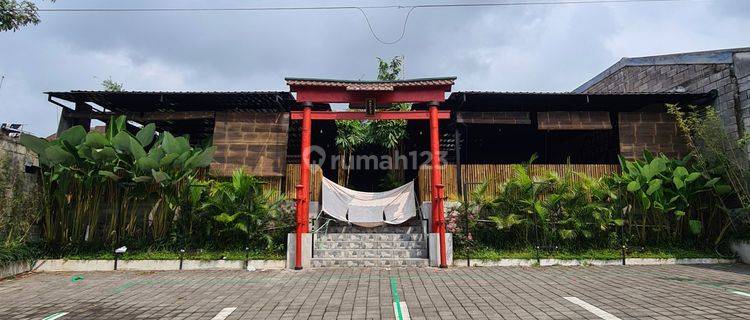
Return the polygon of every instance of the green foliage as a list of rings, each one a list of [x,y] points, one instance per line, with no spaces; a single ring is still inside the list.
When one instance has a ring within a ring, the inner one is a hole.
[[[110,120],[106,133],[88,132],[81,126],[75,126],[61,133],[58,139],[49,141],[28,135],[21,135],[21,143],[38,154],[42,170],[42,200],[44,204],[42,224],[43,236],[46,241],[62,246],[83,242],[102,241],[115,244],[124,237],[148,237],[159,241],[176,238],[175,232],[182,228],[189,215],[187,203],[192,185],[200,168],[208,166],[215,151],[215,146],[204,149],[190,147],[187,137],[175,137],[167,132],[160,134],[158,139],[154,141],[155,128],[153,124],[146,125],[134,135],[126,130],[126,118],[121,116]],[[138,215],[139,207],[149,206],[149,216]],[[103,222],[101,212],[107,212]]]
[[[377,57],[378,63],[378,75],[377,79],[383,81],[390,81],[397,80],[401,74],[404,60],[404,56],[394,56],[390,61],[386,61],[381,58]]]
[[[22,27],[31,24],[36,25],[41,21],[38,16],[37,12],[38,8],[34,2],[26,0],[19,1],[15,0],[0,0],[0,32],[5,31],[17,31]]]
[[[481,259],[486,260],[517,259],[537,259],[537,253],[540,259],[556,259],[565,260],[584,259],[607,260],[620,260],[622,257],[620,249],[591,249],[569,250],[558,250],[537,252],[533,247],[520,248],[509,250],[502,250],[485,247],[481,247],[473,250],[459,249],[454,254],[456,259],[464,259],[469,257],[473,260]],[[641,251],[639,250],[626,252],[626,257],[630,258],[675,259],[705,258],[708,257],[719,257],[716,252],[709,251],[690,248],[668,247],[656,247]]]
[[[357,121],[349,120],[336,120],[337,132],[336,142],[341,158],[348,160],[355,151],[368,145],[376,146],[391,154],[395,160],[396,151],[401,148],[403,140],[407,137],[406,126],[406,120]],[[378,57],[378,81],[391,81],[398,80],[402,72],[403,56],[397,56],[387,62]],[[349,168],[344,166],[344,162],[340,160],[339,173],[339,182],[348,186]],[[404,103],[390,105],[390,110],[406,111],[411,110],[411,104]],[[398,170],[394,170],[390,178],[395,178],[399,185],[403,183],[403,167]],[[383,181],[387,184],[392,181]]]
[[[735,196],[723,178],[708,171],[703,171],[692,158],[670,159],[663,155],[655,156],[646,152],[643,159],[629,161],[621,158],[621,172],[596,179],[568,170],[561,176],[553,172],[530,173],[529,165],[513,165],[514,176],[502,183],[487,181],[471,190],[469,197],[456,208],[448,210],[447,227],[454,235],[458,247],[467,250],[484,247],[506,249],[540,245],[544,248],[553,247],[576,251],[591,248],[617,248],[621,245],[638,246],[695,246],[714,249],[725,240],[732,221],[724,201]],[[468,215],[471,233],[463,231]],[[497,193],[489,194],[491,184],[496,184]]]
[[[620,158],[621,173],[613,175],[610,181],[613,187],[623,188],[621,206],[628,221],[629,228],[636,233],[638,242],[644,244],[666,238],[678,241],[685,237],[701,235],[704,230],[703,225],[715,218],[726,216],[726,210],[720,210],[721,206],[709,206],[721,201],[731,190],[720,177],[713,176],[710,172],[702,171],[689,156],[683,159],[670,159],[663,155],[655,156],[645,151],[643,159],[631,161]],[[720,242],[722,235],[718,233],[710,235],[715,243]]]
[[[744,136],[736,137],[728,133],[721,118],[713,107],[698,107],[694,106],[682,107],[675,105],[668,105],[669,112],[674,116],[681,131],[696,160],[695,164],[702,171],[721,178],[725,182],[715,186],[716,191],[723,194],[732,193],[721,205],[727,213],[729,220],[725,227],[725,230],[733,229],[733,236],[743,238],[750,236],[750,162],[747,151],[750,134],[746,132]],[[712,185],[717,183],[718,178],[709,181]]]
[[[10,263],[22,261],[25,262],[32,262],[37,259],[40,255],[40,253],[35,247],[21,243],[12,243],[0,244],[0,268],[6,267]]]
[[[110,77],[107,79],[103,80],[101,84],[105,91],[118,92],[123,91],[123,84],[121,83],[116,82]]]
[[[203,206],[211,218],[220,224],[214,235],[216,239],[224,239],[230,241],[237,239],[248,244],[252,244],[254,249],[261,247],[267,250],[273,250],[276,243],[275,233],[286,233],[290,228],[292,221],[290,217],[282,215],[278,209],[280,198],[275,192],[264,191],[262,181],[245,173],[240,169],[233,173],[231,181],[219,182],[213,182],[207,201]]]
[[[612,239],[610,235],[622,222],[617,216],[613,204],[617,194],[601,179],[595,179],[568,170],[562,177],[551,171],[535,176],[531,175],[527,165],[513,165],[514,176],[504,183],[498,186],[498,194],[494,197],[480,196],[476,197],[482,199],[478,206],[478,214],[492,222],[497,230],[507,239],[518,244],[530,243],[565,244],[571,247],[579,247],[595,245],[609,245]],[[487,191],[486,187],[481,187],[474,193]]]

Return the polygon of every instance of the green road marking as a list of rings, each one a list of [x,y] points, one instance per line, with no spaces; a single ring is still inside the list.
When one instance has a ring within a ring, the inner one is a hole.
[[[714,288],[735,294],[747,297],[750,297],[750,293],[738,290],[729,286],[733,285],[737,285],[737,283],[731,284],[733,283],[714,282],[689,279],[687,278],[674,277],[672,278],[661,278],[667,280],[678,281],[688,283],[699,286],[710,287]]]
[[[394,306],[396,310],[396,315],[399,320],[403,320],[402,310],[401,309],[399,296],[397,288],[397,281],[395,277],[390,277],[390,283]]]
[[[67,312],[59,312],[50,315],[42,319],[45,320],[52,320],[59,319],[69,313]]]
[[[75,283],[76,282],[83,280],[84,280],[84,277],[80,275],[76,275],[71,278],[71,282]]]

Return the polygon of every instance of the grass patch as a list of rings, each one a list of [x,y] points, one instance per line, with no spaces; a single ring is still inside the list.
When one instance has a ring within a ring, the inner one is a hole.
[[[36,260],[39,256],[39,252],[32,246],[24,244],[20,244],[12,243],[14,244],[4,245],[0,244],[0,268],[5,267],[10,264],[15,262],[22,261],[32,261]]]
[[[202,260],[206,261],[211,260],[245,260],[245,252],[238,250],[234,251],[230,250],[220,251],[200,250],[202,251],[186,252],[183,257],[186,260]],[[124,260],[180,260],[180,255],[178,251],[153,250],[139,251],[133,250],[121,255],[119,259]],[[114,253],[110,251],[100,251],[98,252],[78,253],[65,255],[61,258],[69,260],[110,260],[114,259]],[[282,260],[286,258],[283,254],[272,252],[253,252],[248,253],[248,258],[252,260]]]
[[[729,257],[719,255],[715,252],[702,250],[678,248],[646,248],[644,251],[632,249],[626,254],[626,258],[658,258],[662,259],[675,258],[679,259],[686,258],[727,258]],[[471,259],[493,260],[510,259],[536,259],[537,255],[536,251],[532,248],[510,250],[506,250],[489,248],[479,248],[469,252],[461,248],[454,253],[456,259],[465,259],[470,256]],[[610,249],[589,249],[585,250],[559,250],[553,251],[539,250],[539,258],[544,259],[579,260],[583,259],[606,260],[617,260],[621,259],[621,254],[620,250]]]

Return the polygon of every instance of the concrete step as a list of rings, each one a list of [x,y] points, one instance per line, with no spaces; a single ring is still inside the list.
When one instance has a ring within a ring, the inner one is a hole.
[[[425,241],[426,237],[423,233],[413,234],[385,233],[330,233],[326,234],[315,234],[315,242],[332,241],[366,242],[385,242],[408,241]]]
[[[313,247],[317,250],[322,249],[426,249],[427,247],[426,241],[351,241],[334,241],[316,240]]]
[[[354,225],[329,225],[327,232],[330,233],[385,233],[408,234],[416,234],[423,233],[423,229],[421,225],[400,225],[396,226],[392,225],[387,225],[369,228],[362,227]]]
[[[330,258],[343,259],[364,258],[368,259],[373,258],[427,258],[428,254],[427,249],[316,249],[314,253],[314,258]]]
[[[428,267],[429,263],[428,259],[418,258],[355,258],[349,259],[327,258],[311,258],[311,265],[316,268],[323,267]]]

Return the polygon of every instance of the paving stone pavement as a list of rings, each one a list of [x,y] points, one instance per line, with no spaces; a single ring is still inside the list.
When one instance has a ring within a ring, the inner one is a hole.
[[[225,308],[237,307],[226,319],[395,319],[390,279],[395,277],[399,298],[406,303],[411,319],[600,319],[597,315],[569,301],[564,297],[576,297],[621,319],[750,319],[750,297],[732,291],[750,293],[750,265],[715,265],[711,266],[632,266],[524,268],[500,267],[435,269],[431,268],[332,268],[295,271],[201,271],[38,273],[0,281],[0,319],[40,319],[58,312],[69,312],[59,320],[79,319],[211,319]],[[81,274],[85,279],[73,282],[71,277]]]

